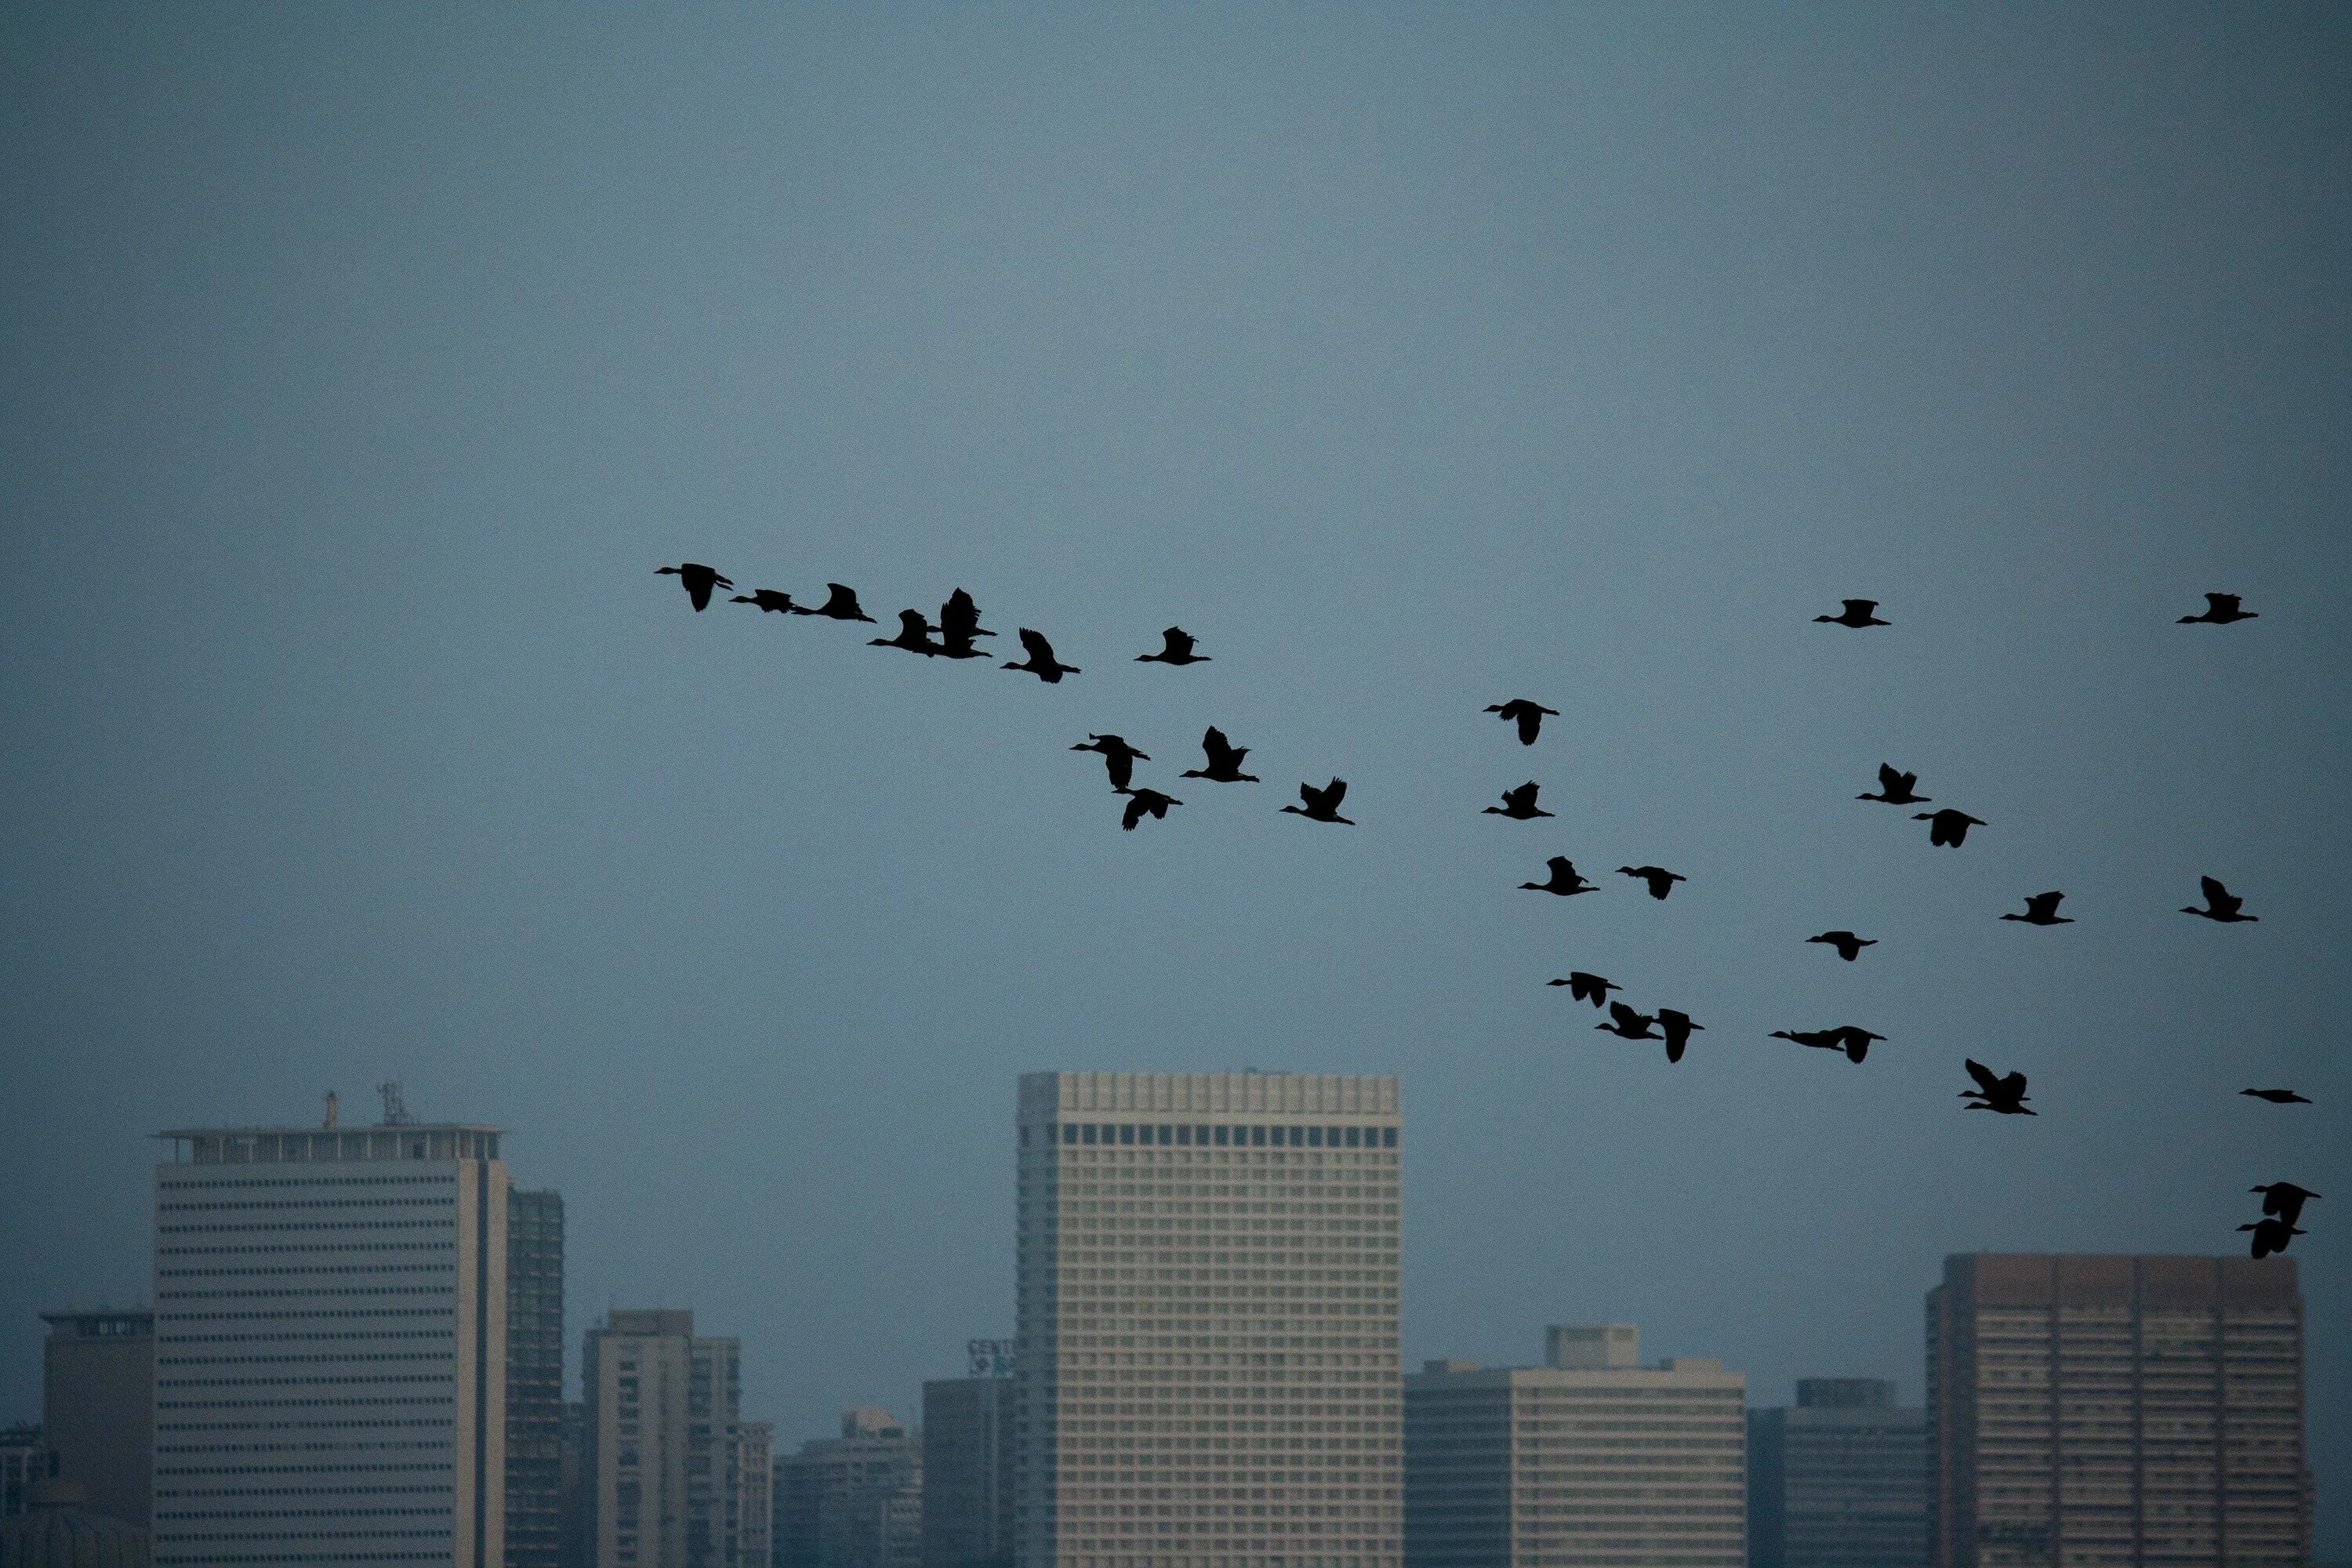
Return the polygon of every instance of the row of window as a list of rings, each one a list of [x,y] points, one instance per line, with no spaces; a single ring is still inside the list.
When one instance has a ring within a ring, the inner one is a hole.
[[[1397,1127],[1309,1126],[1296,1124],[1115,1124],[1061,1122],[1058,1142],[1080,1146],[1103,1144],[1191,1147],[1398,1148]]]

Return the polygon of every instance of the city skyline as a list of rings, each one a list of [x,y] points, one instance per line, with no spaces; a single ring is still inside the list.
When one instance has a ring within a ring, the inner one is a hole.
[[[418,1116],[496,1122],[525,1186],[564,1195],[571,1316],[669,1305],[741,1340],[751,1413],[799,1435],[877,1398],[903,1417],[966,1339],[1013,1331],[1008,1083],[1031,1070],[1350,1072],[1406,1084],[1417,1159],[1402,1191],[1402,1360],[1518,1358],[1527,1322],[1621,1322],[1747,1373],[1759,1399],[1826,1373],[1917,1380],[1913,1296],[1953,1252],[2242,1252],[2257,1182],[2315,1189],[2292,1253],[2313,1302],[2352,1300],[2346,837],[2328,785],[2352,773],[2350,597],[2352,12],[2303,1],[2238,10],[2164,0],[2139,6],[803,7],[772,11],[11,7],[0,14],[1,297],[0,501],[14,569],[0,578],[0,1417],[35,1413],[41,1311],[137,1302],[149,1269],[148,1132],[198,1123],[315,1123],[320,1094],[399,1080]],[[657,566],[683,561],[808,599],[844,581],[882,623],[967,589],[1009,653],[1026,626],[1080,671],[1061,681],[865,646],[868,630],[720,601],[700,615]],[[2323,1550],[2352,1542],[2352,1326],[2315,1312],[2307,1350]],[[1544,982],[1575,968],[1705,1025],[1674,1064]],[[1087,735],[1122,733],[1184,806],[1125,832]],[[1986,825],[1943,849],[1901,809],[1854,799],[1888,763]],[[1963,1058],[2031,1075],[2033,1118],[1966,1111]],[[1173,784],[1213,724],[1265,782]],[[1346,778],[1348,828],[1276,814],[1302,781]],[[1861,1064],[1772,1037],[1842,1026],[1883,1037]],[[2261,919],[2227,926],[2178,913],[2210,875]],[[1605,885],[1572,900],[1517,890],[1559,855]],[[1557,710],[1530,747],[1487,708],[1523,696]],[[2243,595],[2242,625],[2179,625],[2210,593]],[[1210,662],[1138,663],[1176,625]],[[1486,814],[1527,780],[1550,818]],[[2069,924],[2000,921],[2050,889]],[[1850,963],[1807,937],[1842,929],[1874,941]],[[1618,865],[1685,876],[1653,901]],[[1889,625],[1819,625],[1850,597]]]

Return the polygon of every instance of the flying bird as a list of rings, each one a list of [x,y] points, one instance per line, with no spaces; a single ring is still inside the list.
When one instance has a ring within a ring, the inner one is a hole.
[[[1515,699],[1504,703],[1486,706],[1485,711],[1500,715],[1504,721],[1516,723],[1522,745],[1532,745],[1538,738],[1543,716],[1558,716],[1559,711],[1525,699]]]
[[[1617,868],[1620,873],[1643,881],[1654,900],[1664,900],[1668,897],[1675,883],[1688,880],[1685,877],[1654,866],[1633,867],[1622,866]]]
[[[1623,988],[1602,977],[1587,972],[1571,971],[1568,977],[1553,979],[1546,984],[1551,986],[1568,985],[1571,990],[1571,998],[1575,1001],[1589,1001],[1597,1010],[1606,1005],[1606,993]]]
[[[2265,1215],[2275,1216],[2291,1226],[2298,1222],[2305,1202],[2323,1196],[2287,1181],[2252,1186],[2249,1191],[2264,1194],[2263,1211]]]
[[[1219,727],[1212,726],[1205,731],[1202,742],[1206,763],[1203,768],[1185,771],[1181,776],[1203,778],[1214,782],[1260,782],[1257,777],[1240,772],[1241,765],[1250,748],[1233,746]]]
[[[1965,1068],[1979,1088],[1960,1093],[1959,1097],[1971,1102],[1967,1109],[1984,1109],[2001,1114],[2038,1115],[2025,1105],[2027,1079],[2022,1071],[2013,1071],[2004,1077],[1996,1077],[1989,1068],[1972,1059],[1966,1059]]]
[[[1832,946],[1841,959],[1850,963],[1857,960],[1861,948],[1876,944],[1876,939],[1864,939],[1846,930],[1832,930],[1806,939],[1809,943],[1820,943]]]
[[[966,590],[957,586],[941,606],[938,628],[943,639],[952,643],[960,640],[968,643],[978,637],[992,637],[998,634],[979,626],[979,612],[975,602]]]
[[[1655,1020],[1662,1028],[1666,1045],[1666,1054],[1669,1064],[1677,1063],[1683,1058],[1691,1033],[1703,1031],[1705,1026],[1695,1022],[1684,1012],[1673,1008],[1660,1007],[1655,1016]]]
[[[1639,1013],[1627,1004],[1621,1002],[1612,1002],[1609,1004],[1611,1022],[1594,1026],[1596,1029],[1612,1033],[1626,1039],[1659,1039],[1664,1037],[1652,1031],[1651,1026],[1657,1021],[1656,1016]]]
[[[1344,798],[1348,788],[1346,781],[1333,777],[1327,785],[1320,788],[1303,783],[1298,789],[1302,804],[1286,805],[1279,808],[1280,812],[1299,815],[1310,820],[1354,826],[1352,819],[1338,815],[1338,809]]]
[[[1539,817],[1552,817],[1555,814],[1538,808],[1536,805],[1539,785],[1533,780],[1502,793],[1503,805],[1484,807],[1481,814],[1500,815],[1515,820],[1526,820]]]
[[[1914,820],[1926,820],[1931,823],[1930,839],[1931,845],[1958,847],[1964,843],[1969,827],[1986,826],[1984,822],[1957,809],[1946,807],[1932,813],[1915,814]]]
[[[1195,638],[1177,626],[1171,626],[1163,631],[1164,647],[1160,652],[1136,657],[1137,662],[1160,662],[1171,665],[1182,665],[1209,661],[1208,656],[1200,656],[1194,653]]]
[[[1543,883],[1527,882],[1519,885],[1522,889],[1548,891],[1562,897],[1597,890],[1596,886],[1583,879],[1569,858],[1556,855],[1547,861],[1549,874],[1549,880]]]
[[[2274,1253],[2286,1252],[2292,1237],[2308,1233],[2295,1228],[2289,1222],[2277,1218],[2266,1218],[2260,1221],[2237,1226],[2241,1232],[2252,1232],[2251,1256],[2257,1260]]]
[[[1842,601],[1843,608],[1841,614],[1836,616],[1824,615],[1814,617],[1817,623],[1833,624],[1853,628],[1878,626],[1887,626],[1893,624],[1876,617],[1874,613],[1879,602],[1874,600],[1850,598]]]
[[[766,588],[757,588],[751,595],[735,595],[730,602],[756,605],[763,613],[788,613],[798,609],[787,593]]]
[[[1129,796],[1122,816],[1122,827],[1131,832],[1147,814],[1159,820],[1164,820],[1168,808],[1183,803],[1159,791],[1148,787],[1120,791]]]
[[[2259,613],[2243,610],[2241,606],[2241,595],[2234,594],[2206,593],[2208,606],[2203,614],[2180,616],[2177,624],[2206,624],[2225,625],[2257,617]]]
[[[1820,1030],[1796,1031],[1776,1030],[1769,1037],[1787,1039],[1811,1047],[1843,1051],[1852,1062],[1859,1064],[1864,1060],[1871,1042],[1885,1040],[1885,1037],[1852,1025]]]
[[[1080,668],[1059,663],[1048,640],[1041,634],[1030,628],[1023,627],[1018,629],[1018,638],[1028,657],[1026,661],[1006,660],[1001,668],[1032,673],[1045,684],[1056,684],[1066,675],[1080,673]]]
[[[2200,887],[2209,907],[2183,906],[2180,911],[2200,916],[2221,923],[2247,923],[2258,921],[2260,918],[2242,912],[2243,900],[2241,897],[2231,894],[2219,879],[2207,876],[2200,879]]]
[[[1088,742],[1069,747],[1073,751],[1099,752],[1104,758],[1109,781],[1115,792],[1127,793],[1132,779],[1132,763],[1138,760],[1150,760],[1149,755],[1133,747],[1119,735],[1089,733]]]
[[[703,611],[709,604],[715,586],[733,590],[733,582],[707,565],[688,562],[674,566],[666,566],[656,570],[656,574],[677,574],[697,613]]]
[[[2297,1104],[2310,1104],[2314,1102],[2292,1089],[2280,1088],[2262,1089],[2249,1089],[2240,1090],[2241,1095],[2254,1097],[2276,1105]]]
[[[894,637],[868,639],[869,645],[894,647],[934,658],[947,651],[943,644],[931,640],[929,623],[920,612],[910,608],[899,612],[900,631]]]
[[[2060,916],[2054,911],[2064,896],[2063,891],[2053,890],[2029,896],[2025,901],[2025,910],[2023,913],[2009,912],[1998,917],[2002,920],[2045,926],[2062,923],[2074,923],[2072,918]]]
[[[795,614],[823,616],[845,621],[857,621],[874,625],[874,618],[864,612],[853,589],[843,584],[828,582],[829,597],[824,605],[813,606],[796,605],[792,607]]]
[[[1890,764],[1882,763],[1878,770],[1880,791],[1874,794],[1867,792],[1857,795],[1856,799],[1896,805],[1929,803],[1932,799],[1914,793],[1918,775],[1915,773],[1899,772]]]

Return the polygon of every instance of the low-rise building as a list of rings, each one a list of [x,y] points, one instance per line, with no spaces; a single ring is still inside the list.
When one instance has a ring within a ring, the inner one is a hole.
[[[1749,1568],[1881,1568],[1924,1563],[1927,1551],[1926,1412],[1897,1405],[1892,1382],[1857,1378],[1800,1379],[1794,1406],[1755,1409],[1748,1414]]]

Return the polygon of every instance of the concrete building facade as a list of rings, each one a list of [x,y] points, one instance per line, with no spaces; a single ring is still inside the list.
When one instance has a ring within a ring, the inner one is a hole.
[[[1748,1415],[1749,1568],[1872,1568],[1925,1563],[1927,1552],[1926,1421],[1924,1410],[1897,1406],[1894,1384],[1871,1378],[1800,1379],[1794,1406],[1752,1409]]]
[[[739,1568],[772,1568],[773,1558],[773,1423],[761,1421],[741,1424],[737,1470]]]
[[[906,1427],[883,1408],[868,1406],[843,1410],[839,1437],[806,1441],[796,1454],[777,1459],[774,1466],[774,1568],[920,1568],[924,1503],[923,1435]]]
[[[2028,1564],[2227,1564],[2231,1568],[2288,1568],[2309,1561],[2311,1523],[2304,1463],[2303,1305],[2294,1261],[2286,1258],[1974,1254],[1948,1257],[1942,1283],[1927,1294],[1929,1527],[1938,1568],[2022,1568]]]
[[[1027,1074],[1019,1082],[1016,1288],[1016,1561],[1031,1568],[1398,1568],[1402,1550],[1398,1274],[1401,1109],[1394,1078],[1324,1075],[1067,1072]]]
[[[1634,1325],[1557,1327],[1547,1333],[1547,1365],[1485,1370],[1472,1362],[1433,1362],[1405,1382],[1406,1561],[1415,1568],[1738,1568],[1746,1563],[1745,1378],[1713,1358],[1670,1358],[1653,1367],[1640,1366]]]
[[[386,1568],[498,1568],[503,1558],[507,1177],[496,1127],[404,1122],[368,1129],[191,1129],[163,1132],[175,1156],[156,1168],[152,1527],[156,1563],[165,1568],[364,1563]]]
[[[506,1568],[560,1568],[562,1529],[563,1364],[563,1205],[554,1192],[510,1190],[508,1195],[506,1487]]]
[[[923,1386],[922,1462],[923,1486],[922,1568],[1012,1568],[1015,1471],[1013,1445],[1017,1386],[1011,1377],[981,1376],[926,1382]]]
[[[34,1484],[55,1477],[55,1457],[45,1445],[40,1426],[33,1425],[16,1425],[0,1428],[0,1519],[26,1511],[29,1508]]]
[[[613,1310],[604,1325],[588,1331],[583,1352],[584,1433],[583,1480],[588,1495],[593,1568],[740,1568],[740,1345],[733,1338],[697,1336],[691,1310]]]
[[[44,1342],[43,1428],[47,1444],[57,1454],[58,1478],[81,1485],[92,1513],[142,1526],[149,1524],[152,1486],[154,1355],[154,1319],[152,1311],[98,1310],[42,1313],[50,1329]]]

